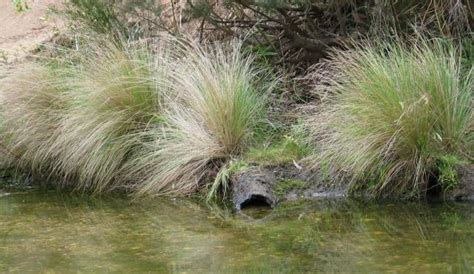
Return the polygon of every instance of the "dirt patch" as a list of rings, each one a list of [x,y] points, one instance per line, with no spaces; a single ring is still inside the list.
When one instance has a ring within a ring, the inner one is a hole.
[[[10,0],[0,0],[0,62],[4,62],[11,63],[22,59],[34,50],[41,44],[51,39],[54,35],[63,25],[59,19],[48,11],[50,6],[60,7],[64,0],[28,0],[27,2],[29,9],[23,12],[17,12],[15,8]]]

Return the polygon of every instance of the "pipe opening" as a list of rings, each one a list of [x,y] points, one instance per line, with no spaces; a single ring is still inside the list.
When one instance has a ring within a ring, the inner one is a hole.
[[[272,203],[270,199],[262,195],[254,194],[255,195],[251,195],[251,197],[242,202],[240,206],[241,209],[253,207],[251,208],[262,208],[262,207],[266,208],[270,208],[272,207]]]

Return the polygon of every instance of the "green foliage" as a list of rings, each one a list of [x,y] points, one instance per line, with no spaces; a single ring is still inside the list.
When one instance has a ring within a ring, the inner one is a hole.
[[[92,30],[103,35],[107,35],[111,39],[119,40],[124,39],[134,40],[145,37],[155,37],[156,31],[166,31],[171,32],[169,24],[165,23],[166,19],[161,16],[163,11],[164,5],[159,1],[150,0],[142,1],[97,0],[67,0],[63,8],[55,10],[57,13],[65,16],[73,31],[86,34]]]
[[[474,59],[474,33],[462,40],[461,45],[461,60],[464,72],[465,73],[471,73],[473,72],[469,72],[473,69]]]
[[[233,160],[228,163],[220,168],[218,173],[215,178],[208,191],[206,199],[207,202],[216,201],[220,197],[221,199],[225,199],[229,190],[230,186],[230,180],[232,175],[248,167],[247,163],[241,160]]]
[[[302,190],[306,187],[307,183],[304,181],[296,179],[288,179],[280,181],[279,181],[277,185],[275,186],[274,191],[275,195],[280,198],[292,191],[297,191]]]
[[[281,129],[277,129],[276,131],[271,131],[265,130],[260,133],[261,139],[252,147],[248,151],[244,156],[245,161],[252,162],[264,165],[275,165],[288,164],[301,159],[309,153],[310,149],[309,145],[305,140],[303,124],[299,122],[294,124],[287,134],[282,134]]]
[[[447,155],[439,158],[437,165],[438,173],[437,177],[439,185],[440,184],[444,191],[448,191],[452,189],[457,185],[458,181],[457,167],[462,163],[456,156],[451,155]]]
[[[264,165],[277,165],[291,163],[300,159],[307,153],[307,149],[294,138],[290,136],[286,135],[281,140],[264,147],[254,147],[249,150],[245,155],[245,160],[249,162],[253,162],[258,163]]]
[[[460,52],[447,41],[431,40],[420,38],[413,44],[403,45],[399,42],[389,43],[363,44],[351,51],[335,51],[326,65],[332,66],[336,73],[323,75],[330,85],[330,93],[327,101],[316,116],[308,118],[307,127],[318,147],[318,155],[312,156],[315,161],[325,161],[343,174],[347,173],[348,180],[357,186],[366,188],[366,183],[371,181],[375,183],[372,192],[376,194],[394,193],[410,197],[421,195],[426,191],[430,174],[436,171],[439,155],[454,155],[464,157],[472,152],[473,142],[472,130],[473,125],[472,100],[473,75],[463,73],[460,63]]]
[[[250,46],[246,48],[247,51],[252,53],[261,58],[266,58],[277,55],[277,51],[276,53],[271,47],[262,46],[260,45],[256,45],[254,46]]]
[[[26,0],[12,0],[12,3],[14,7],[17,12],[23,12],[29,9],[28,5]]]
[[[129,33],[123,19],[120,18],[115,6],[107,0],[68,0],[65,5],[64,9],[59,10],[60,13],[64,13],[69,21],[74,27],[86,29],[89,31],[91,30],[97,33],[105,35],[109,35],[114,38],[119,39],[128,38]]]

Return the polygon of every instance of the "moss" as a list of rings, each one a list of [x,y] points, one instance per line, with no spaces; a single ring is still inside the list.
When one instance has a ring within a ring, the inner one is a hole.
[[[274,189],[274,193],[278,198],[282,198],[286,194],[292,191],[300,191],[306,188],[307,182],[297,179],[286,179],[278,182]]]
[[[244,158],[246,161],[256,163],[263,165],[279,165],[287,163],[291,163],[293,160],[297,160],[303,158],[307,153],[307,148],[299,142],[293,136],[285,135],[282,139],[274,143],[267,146],[251,148]]]

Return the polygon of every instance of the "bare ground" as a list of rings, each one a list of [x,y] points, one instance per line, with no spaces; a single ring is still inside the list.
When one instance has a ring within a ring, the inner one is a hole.
[[[29,9],[23,12],[17,12],[14,7],[11,0],[0,0],[0,62],[4,62],[11,63],[22,59],[35,49],[41,44],[51,39],[57,31],[62,26],[60,20],[48,11],[48,6],[59,6],[64,0],[27,0]]]

